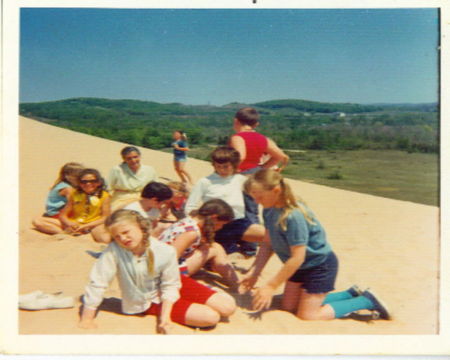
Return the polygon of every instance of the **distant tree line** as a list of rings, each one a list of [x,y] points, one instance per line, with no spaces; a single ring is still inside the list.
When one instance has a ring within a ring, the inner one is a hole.
[[[436,104],[382,105],[336,104],[314,102],[302,100],[279,100],[253,104],[261,113],[261,123],[259,131],[272,138],[282,147],[288,149],[315,149],[319,150],[336,149],[396,149],[411,152],[430,152],[435,153],[439,152],[438,125],[438,110]],[[44,122],[95,136],[155,149],[169,147],[172,141],[172,131],[181,129],[187,133],[190,145],[215,144],[225,144],[232,133],[232,121],[235,111],[245,105],[234,103],[222,107],[210,106],[190,106],[177,103],[165,104],[147,101],[88,98],[77,98],[58,101],[20,104],[20,114]]]

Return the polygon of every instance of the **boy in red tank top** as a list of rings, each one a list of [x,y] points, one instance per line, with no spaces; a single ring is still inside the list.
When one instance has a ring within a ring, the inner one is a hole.
[[[237,150],[240,154],[241,161],[238,167],[238,171],[244,175],[252,174],[263,168],[270,168],[275,167],[280,163],[279,172],[287,165],[289,158],[277,145],[274,141],[257,132],[255,129],[259,124],[259,115],[256,109],[249,107],[244,107],[237,111],[234,118],[233,125],[235,133],[230,140],[229,145]],[[244,192],[245,210],[246,216],[253,224],[259,224],[258,207],[253,198]],[[262,164],[260,163],[263,155],[267,155],[267,160]]]
[[[287,165],[289,158],[276,144],[274,141],[257,132],[255,129],[259,124],[259,115],[255,108],[246,107],[239,110],[235,115],[233,125],[235,133],[230,140],[230,146],[236,149],[241,154],[241,162],[238,168],[242,174],[250,174],[255,172],[261,168],[270,168],[281,163],[279,172]],[[269,156],[268,160],[262,164],[260,164],[261,157],[265,154]]]

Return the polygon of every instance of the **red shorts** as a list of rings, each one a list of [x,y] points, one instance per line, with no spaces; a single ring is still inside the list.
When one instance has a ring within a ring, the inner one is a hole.
[[[180,290],[180,298],[173,305],[171,316],[171,320],[177,323],[184,324],[187,311],[191,304],[194,303],[205,304],[210,297],[216,293],[214,290],[196,281],[188,276],[180,274],[182,286]],[[158,304],[152,303],[149,309],[147,309],[143,314],[154,315],[160,315],[162,304]]]

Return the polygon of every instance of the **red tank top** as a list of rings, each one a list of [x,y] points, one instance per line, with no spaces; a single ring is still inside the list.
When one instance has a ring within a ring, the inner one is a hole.
[[[251,132],[240,132],[232,136],[239,136],[243,138],[245,143],[246,151],[246,157],[239,166],[239,170],[243,171],[254,168],[258,166],[262,155],[266,152],[268,144],[267,138],[263,135],[257,132],[249,131]]]

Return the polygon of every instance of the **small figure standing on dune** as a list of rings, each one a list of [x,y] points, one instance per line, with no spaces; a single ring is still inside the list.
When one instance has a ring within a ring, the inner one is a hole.
[[[149,235],[152,229],[149,220],[144,218],[136,211],[121,209],[116,211],[106,220],[105,224],[113,240],[104,251],[94,265],[90,275],[90,281],[86,287],[83,299],[83,307],[79,327],[87,329],[98,327],[94,321],[97,309],[102,302],[104,293],[113,279],[117,276],[122,297],[122,312],[131,315],[153,315],[158,317],[157,332],[163,334],[169,333],[173,322],[198,327],[208,327],[216,325],[220,319],[221,313],[210,305],[217,296],[216,292],[209,288],[184,275],[180,276],[175,248],[159,241]]]
[[[121,154],[123,161],[121,164],[116,166],[111,169],[107,182],[108,190],[111,194],[111,208],[115,210],[140,199],[140,194],[145,185],[152,181],[156,181],[157,177],[156,172],[152,166],[144,165],[141,164],[141,154],[138,148],[131,146],[127,146],[121,150]]]
[[[176,172],[180,178],[182,182],[192,185],[192,179],[190,175],[186,169],[187,155],[187,151],[189,151],[187,140],[187,136],[185,132],[178,130],[173,132],[173,139],[176,140],[172,143],[174,158],[174,167]]]
[[[385,305],[376,297],[372,291],[360,291],[358,287],[354,286],[345,291],[328,293],[333,290],[338,268],[338,260],[326,238],[323,227],[304,203],[296,199],[289,185],[277,171],[264,169],[252,175],[245,183],[245,188],[258,204],[263,206],[264,224],[267,230],[267,239],[261,245],[255,261],[241,283],[241,291],[247,291],[253,289],[264,267],[274,251],[283,263],[282,268],[264,285],[254,290],[253,295],[253,305],[255,310],[262,310],[270,307],[275,290],[282,284],[286,283],[282,300],[282,309],[293,313],[302,320],[328,320],[336,318],[341,318],[353,312],[364,309],[377,311],[381,319],[389,319],[390,315]]]
[[[33,219],[33,226],[39,231],[49,234],[55,234],[61,232],[61,224],[59,220],[60,212],[67,203],[74,190],[77,185],[77,177],[84,168],[81,164],[75,162],[71,162],[65,164],[60,170],[59,176],[50,190],[46,202],[46,212],[41,216]]]

